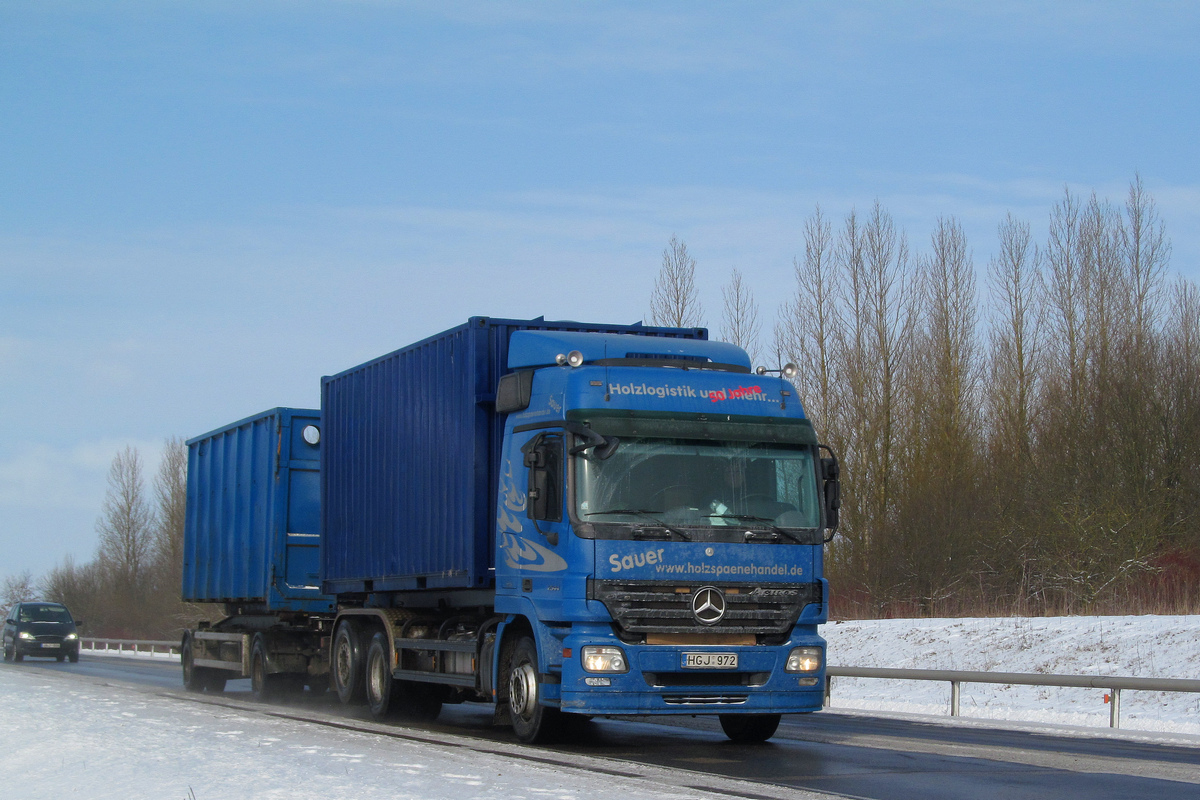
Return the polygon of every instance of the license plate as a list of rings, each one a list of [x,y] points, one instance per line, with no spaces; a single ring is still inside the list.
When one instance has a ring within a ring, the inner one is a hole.
[[[683,654],[683,667],[691,669],[736,669],[738,665],[738,655],[734,653],[700,653],[691,652]]]
[[[40,647],[47,648],[58,648],[61,646],[60,643],[42,643]]]

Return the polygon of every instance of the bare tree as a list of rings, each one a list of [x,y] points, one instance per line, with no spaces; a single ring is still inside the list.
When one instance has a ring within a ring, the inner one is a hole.
[[[52,601],[66,605],[77,619],[91,620],[93,624],[104,621],[103,598],[107,588],[95,562],[76,566],[73,556],[69,555],[42,578],[41,585],[43,596]],[[101,613],[101,618],[97,619],[96,614]]]
[[[168,439],[165,443],[158,471],[154,480],[156,511],[154,523],[154,552],[156,563],[177,579],[181,568],[186,505],[187,473],[187,447],[182,439],[176,437]],[[171,589],[175,591],[179,589],[178,580],[174,580]]]
[[[188,452],[185,442],[178,437],[166,440],[154,484],[156,504],[153,547],[155,604],[159,610],[156,622],[160,629],[159,636],[173,635],[198,613],[196,609],[186,605],[180,600],[182,573],[183,549],[187,488],[187,464]]]
[[[38,594],[32,574],[29,569],[17,575],[8,576],[0,587],[0,600],[3,604],[2,608],[7,609],[15,604],[37,599]]]
[[[113,617],[136,629],[146,615],[145,603],[148,592],[154,541],[153,512],[147,500],[142,475],[142,462],[137,450],[128,446],[115,456],[109,470],[108,489],[101,516],[96,523],[99,539],[97,562],[110,584],[115,602]]]
[[[703,325],[703,312],[695,282],[695,260],[689,255],[686,245],[673,235],[663,253],[662,265],[651,298],[651,324],[672,327],[698,327]]]
[[[723,288],[723,302],[724,310],[721,334],[723,340],[737,345],[748,353],[753,364],[757,360],[760,329],[758,306],[750,289],[745,283],[741,272],[736,267],[731,270],[730,282]]]
[[[1135,176],[1135,180],[1131,183],[1125,207],[1126,223],[1122,231],[1122,246],[1127,267],[1128,305],[1135,350],[1140,351],[1144,348],[1155,330],[1162,307],[1163,281],[1172,250],[1170,241],[1166,238],[1165,227],[1158,215],[1154,201],[1145,191],[1140,176]]]
[[[904,487],[899,502],[901,523],[896,535],[906,542],[906,582],[913,588],[926,611],[949,596],[963,578],[977,551],[980,436],[979,383],[979,354],[976,339],[976,296],[973,264],[961,226],[954,218],[941,218],[931,238],[931,253],[921,260],[920,327],[914,334],[915,346],[906,374],[905,393],[912,402],[905,421],[904,464],[897,481]]]
[[[837,370],[835,337],[841,325],[841,316],[838,304],[838,275],[831,225],[818,205],[804,227],[805,258],[793,260],[794,294],[780,307],[775,337],[776,349],[781,355],[779,361],[787,360],[796,363],[800,371],[796,382],[801,401],[829,441],[840,449],[839,426],[834,416],[839,408],[834,396]]]
[[[871,589],[877,603],[886,602],[899,585],[890,539],[895,520],[900,451],[905,417],[904,380],[912,347],[914,294],[910,282],[911,263],[905,234],[897,231],[890,215],[877,200],[863,225],[853,211],[847,218],[837,245],[840,299],[844,320],[836,336],[841,357],[837,374],[841,387],[844,416],[839,425],[844,449],[845,481],[843,528],[848,546],[831,553],[831,563]]]
[[[995,306],[991,342],[991,368],[988,405],[994,444],[993,455],[1001,453],[1016,454],[1028,465],[1032,456],[1033,417],[1041,362],[1041,307],[1038,302],[1041,256],[1032,240],[1028,223],[1016,220],[1010,213],[998,228],[1000,251],[989,263],[989,285]]]

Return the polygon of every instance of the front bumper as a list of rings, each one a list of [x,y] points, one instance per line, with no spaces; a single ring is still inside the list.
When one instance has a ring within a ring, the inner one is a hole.
[[[18,639],[14,640],[16,654],[29,657],[38,657],[55,658],[62,656],[79,655],[79,640],[71,640],[53,639],[44,637],[36,640],[28,640]]]
[[[793,646],[818,646],[825,650],[825,641],[813,631],[796,628],[788,642],[778,646],[717,646],[631,645],[619,642],[609,629],[570,634],[563,643],[574,655],[563,662],[560,701],[563,711],[594,715],[758,713],[809,713],[822,709],[824,696],[824,667],[813,673],[786,673],[783,667]],[[618,646],[624,651],[630,667],[627,673],[603,675],[583,672],[580,655],[585,645]],[[714,652],[738,654],[737,670],[707,670],[683,669],[682,664],[684,652]]]

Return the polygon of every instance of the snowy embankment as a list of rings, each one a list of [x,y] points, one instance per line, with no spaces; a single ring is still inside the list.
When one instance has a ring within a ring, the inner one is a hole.
[[[1200,679],[1200,616],[1132,616],[975,619],[896,619],[832,623],[821,629],[829,644],[829,664],[846,666]],[[974,684],[961,685],[960,712],[962,717],[1100,727],[1109,724],[1109,706],[1104,703],[1105,690]],[[938,715],[948,714],[950,693],[949,683],[835,678],[830,709],[859,709]],[[1122,729],[1200,734],[1200,694],[1125,691],[1121,695],[1121,725]]]
[[[445,734],[422,734],[408,738],[336,727],[346,721],[369,728],[372,724],[331,716],[325,725],[264,714],[270,707],[233,708],[201,702],[184,695],[4,663],[0,665],[0,708],[4,708],[0,737],[0,797],[15,800],[60,800],[65,797],[186,800],[459,800],[466,798],[497,798],[501,800],[611,800],[646,797],[650,800],[713,800],[717,794],[673,786],[671,770],[648,768],[628,778],[612,774],[612,763],[572,754],[568,764],[538,763],[522,757],[521,747]]]

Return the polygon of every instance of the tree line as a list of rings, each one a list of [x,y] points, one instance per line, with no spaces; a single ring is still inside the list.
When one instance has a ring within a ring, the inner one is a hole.
[[[182,438],[166,440],[159,467],[148,487],[143,474],[143,459],[136,448],[127,447],[113,458],[109,471],[107,492],[96,526],[98,542],[94,558],[80,565],[70,555],[38,580],[29,571],[6,579],[0,589],[5,607],[25,600],[42,599],[65,604],[76,617],[86,622],[86,635],[104,638],[176,639],[183,628],[208,615],[208,608],[184,603],[180,599],[187,470],[187,450]]]
[[[760,349],[757,305],[736,269],[724,289],[720,337],[800,368],[796,388],[822,436],[842,457],[844,492],[841,533],[825,554],[835,613],[848,616],[981,613],[1194,612],[1200,608],[1200,293],[1194,283],[1168,275],[1171,246],[1154,203],[1138,178],[1121,204],[1065,190],[1051,211],[1046,241],[1034,242],[1029,223],[1009,215],[997,225],[999,248],[979,276],[962,225],[953,217],[939,218],[925,248],[914,249],[881,203],[834,222],[818,206],[803,226],[803,252],[793,263],[793,289],[778,311],[768,345]],[[671,238],[651,298],[651,322],[691,327],[704,324],[695,283],[695,260],[677,238]]]

